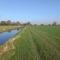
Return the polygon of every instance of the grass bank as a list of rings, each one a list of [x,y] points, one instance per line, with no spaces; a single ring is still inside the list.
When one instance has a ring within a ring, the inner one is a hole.
[[[4,32],[7,31],[14,29],[22,27],[20,26],[0,26],[0,32]]]

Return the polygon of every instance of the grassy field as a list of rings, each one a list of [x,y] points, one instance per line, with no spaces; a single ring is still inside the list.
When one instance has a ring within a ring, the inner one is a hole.
[[[14,45],[15,48],[10,50],[9,51],[4,53],[0,56],[0,60],[60,60],[60,27],[58,26],[27,26],[17,35],[15,36],[19,38],[16,38],[15,41],[16,43]]]

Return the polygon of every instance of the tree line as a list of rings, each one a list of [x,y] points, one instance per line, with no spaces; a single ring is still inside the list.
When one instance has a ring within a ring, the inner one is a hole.
[[[60,24],[58,24],[58,23],[54,21],[53,23],[47,24],[39,24],[41,26],[60,26]],[[33,24],[36,26],[37,24]]]
[[[10,26],[8,25],[17,26],[25,26],[30,24],[30,22],[24,23],[20,23],[19,21],[13,22],[10,20],[6,20],[8,21],[0,21],[0,26]]]
[[[21,25],[20,26],[32,25],[30,22],[25,23],[21,24],[19,21],[13,22],[10,20],[6,20],[8,21],[0,21],[0,27],[2,25],[4,26],[8,25],[6,26],[10,25],[15,26],[16,25],[17,26]],[[52,24],[48,24],[48,26],[57,26],[58,25],[57,22],[53,22]],[[39,25],[44,26],[44,24],[41,24]],[[36,24],[35,24],[33,25],[38,25]],[[60,24],[59,25],[60,27]]]
[[[15,22],[13,22],[10,20],[6,21],[0,21],[0,25],[21,25],[21,23],[19,21]]]

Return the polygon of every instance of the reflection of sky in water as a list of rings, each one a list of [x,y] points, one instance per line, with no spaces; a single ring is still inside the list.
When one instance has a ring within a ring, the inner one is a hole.
[[[10,38],[14,36],[18,31],[19,30],[13,30],[9,32],[6,32],[0,33],[0,45],[1,45],[5,42]]]

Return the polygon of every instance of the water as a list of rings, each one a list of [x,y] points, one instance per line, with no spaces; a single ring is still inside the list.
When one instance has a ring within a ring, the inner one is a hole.
[[[20,31],[16,29],[17,30],[13,30],[6,32],[4,32],[0,33],[0,45],[4,44],[4,43],[15,35]]]

